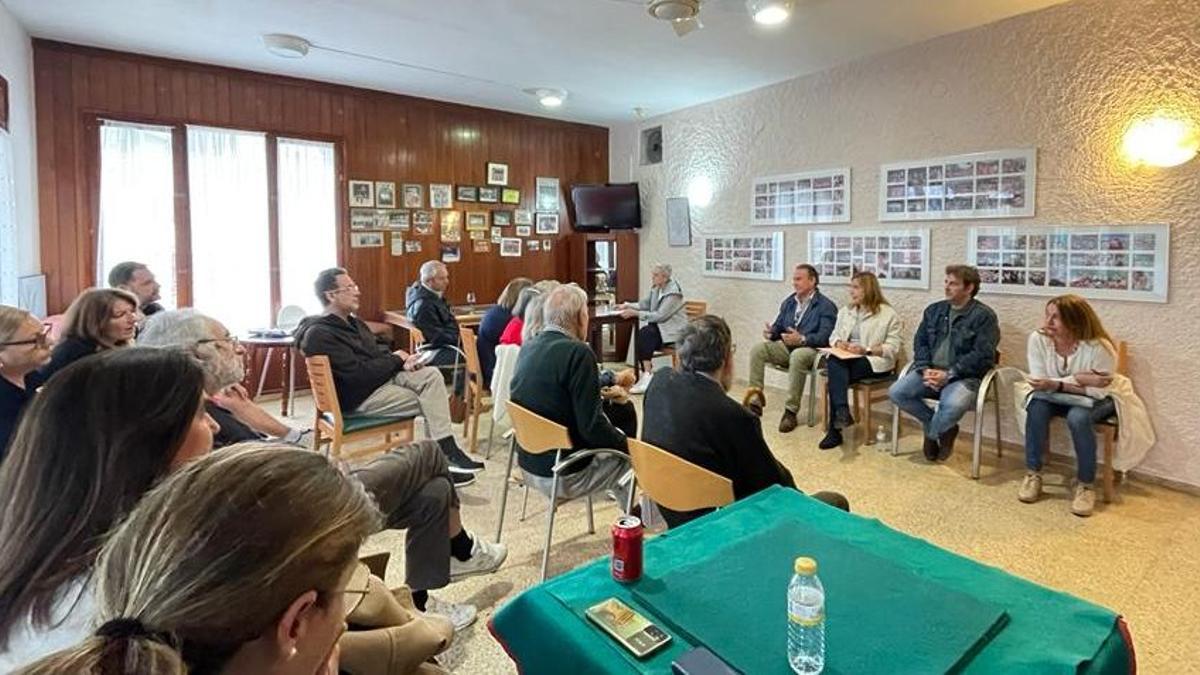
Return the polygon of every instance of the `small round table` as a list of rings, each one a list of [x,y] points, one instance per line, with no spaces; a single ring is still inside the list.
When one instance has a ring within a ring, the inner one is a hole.
[[[281,406],[281,415],[289,416],[294,412],[295,374],[296,347],[294,338],[290,336],[275,337],[261,336],[246,336],[240,338],[240,343],[255,350],[266,348],[266,353],[263,359],[256,390],[252,398],[257,399],[262,393],[272,356],[278,347],[280,354],[280,368],[284,378],[281,384],[282,395]]]

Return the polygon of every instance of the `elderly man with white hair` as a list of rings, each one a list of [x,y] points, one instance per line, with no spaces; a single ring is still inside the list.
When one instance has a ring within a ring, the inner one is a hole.
[[[573,445],[572,452],[585,449],[606,448],[627,452],[627,436],[636,434],[636,415],[630,415],[624,429],[618,429],[603,412],[600,379],[596,358],[587,343],[588,311],[586,293],[575,284],[557,287],[547,295],[543,308],[544,325],[541,331],[527,340],[522,347],[511,383],[511,399],[531,411],[567,427]],[[563,498],[573,498],[617,487],[628,468],[628,463],[615,456],[607,455],[591,458],[567,469],[559,480],[558,495]],[[533,454],[520,451],[519,460],[528,484],[549,496],[553,478],[554,453]],[[632,412],[632,403],[626,405]]]
[[[421,264],[418,280],[406,290],[406,316],[423,334],[425,341],[424,350],[437,350],[426,364],[439,368],[449,375],[447,382],[453,381],[453,387],[456,397],[462,395],[465,379],[459,376],[464,365],[458,349],[460,341],[459,325],[444,295],[450,283],[449,271],[445,264],[434,259]],[[455,423],[462,421],[460,410],[465,410],[465,406],[457,407],[457,401],[451,404]]]
[[[688,321],[681,288],[673,278],[671,265],[659,262],[651,267],[651,286],[648,296],[639,302],[620,304],[622,318],[639,318],[640,325],[635,342],[636,357],[641,374],[638,381],[629,391],[634,394],[644,393],[652,378],[652,358],[655,352],[665,346],[674,344]]]
[[[456,487],[474,482],[472,474],[452,472],[437,443],[424,441],[393,450],[349,471],[374,497],[390,528],[406,530],[406,581],[414,590],[414,598],[425,608],[450,618],[461,630],[476,616],[476,608],[428,598],[427,591],[468,576],[496,571],[506,556],[506,549],[475,536],[463,527]],[[215,448],[272,436],[297,445],[308,444],[306,436],[282,423],[252,402],[238,383],[244,377],[243,348],[219,321],[190,309],[160,312],[149,319],[138,345],[184,350],[194,356],[203,368],[210,400],[205,407],[222,428],[214,437]]]

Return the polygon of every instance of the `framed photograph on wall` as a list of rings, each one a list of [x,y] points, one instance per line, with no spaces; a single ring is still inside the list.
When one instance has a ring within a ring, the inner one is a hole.
[[[398,232],[393,232],[392,231],[390,241],[391,256],[401,256],[404,251],[404,241],[402,233]]]
[[[496,187],[480,187],[478,192],[479,198],[479,202],[492,203],[498,203],[500,196],[500,189]]]
[[[718,235],[707,235],[703,236],[704,254],[703,276],[742,278],[747,279],[781,281],[784,277],[783,267],[784,239],[782,230],[777,232]]]
[[[533,211],[522,209],[517,209],[514,211],[513,222],[516,225],[533,225]]]
[[[405,184],[402,186],[403,194],[403,208],[418,209],[424,207],[423,198],[423,190],[421,184]]]
[[[530,226],[517,226],[515,229],[515,234],[519,237],[528,237],[532,234]]]
[[[536,187],[535,194],[535,205],[534,210],[548,212],[556,212],[560,209],[559,192],[560,186],[558,177],[537,177],[535,183]]]
[[[691,243],[690,207],[688,197],[673,197],[666,200],[667,231],[668,237],[668,245],[672,247],[689,247]]]
[[[522,239],[516,238],[502,238],[500,241],[500,253],[501,257],[521,257]]]
[[[411,215],[409,210],[392,210],[389,214],[389,220],[388,227],[391,229],[408,230],[411,222]]]
[[[1035,212],[1036,174],[1036,148],[1026,148],[977,153],[887,164],[880,167],[879,219],[885,221],[1032,217]]]
[[[476,186],[464,185],[458,185],[456,189],[456,198],[458,201],[469,202],[474,202],[478,201],[478,189]]]
[[[486,230],[488,226],[488,212],[484,211],[472,211],[467,213],[466,220],[466,226],[468,230]]]
[[[395,182],[380,181],[375,183],[376,206],[380,208],[394,208],[396,204]]]
[[[968,261],[980,270],[982,292],[1051,296],[1071,292],[1088,298],[1166,303],[1168,298],[1170,227],[1164,224],[1144,225],[979,227],[971,227],[968,232]]]
[[[367,230],[373,228],[375,223],[375,214],[373,209],[357,208],[350,208],[350,229],[355,230]]]
[[[349,206],[353,208],[373,208],[375,205],[374,192],[374,183],[371,181],[357,180],[349,180],[348,193]]]
[[[441,247],[441,258],[443,263],[458,263],[461,259],[461,250],[459,245],[455,244],[443,245]]]
[[[419,240],[406,239],[404,242],[404,247],[405,253],[418,253],[422,251],[422,246]]]
[[[495,186],[504,186],[508,184],[509,172],[509,168],[507,164],[489,162],[487,165],[487,184]]]
[[[526,250],[533,252],[534,251],[541,251],[541,244],[540,240],[533,239],[526,242]]]
[[[366,248],[383,247],[384,243],[384,232],[354,232],[350,234],[351,240],[350,244],[352,248]]]
[[[501,227],[513,225],[513,212],[505,210],[492,211],[492,225]]]
[[[895,229],[861,229],[809,230],[808,235],[808,260],[820,273],[822,283],[848,284],[854,273],[864,271],[875,273],[882,287],[929,289],[930,284],[929,265],[929,249],[930,231],[927,226]]]
[[[501,195],[501,202],[507,204],[511,204],[515,205],[520,203],[521,199],[520,190],[512,188],[503,188]]]
[[[429,184],[430,207],[437,209],[448,209],[452,207],[452,186],[449,184]]]
[[[378,209],[374,211],[374,222],[373,229],[390,229],[390,217],[391,211],[386,209]]]
[[[539,235],[559,234],[559,217],[558,213],[537,213],[535,218],[536,222],[536,233]]]
[[[441,241],[446,242],[459,242],[462,238],[462,211],[441,211]]]
[[[752,183],[751,224],[765,226],[793,224],[850,222],[850,185],[851,173],[849,168],[819,170],[757,178]]]

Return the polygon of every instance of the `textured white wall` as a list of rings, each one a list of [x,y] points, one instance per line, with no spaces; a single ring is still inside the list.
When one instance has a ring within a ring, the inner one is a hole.
[[[1200,158],[1171,169],[1129,167],[1117,153],[1122,133],[1132,118],[1163,108],[1183,113],[1200,125],[1200,0],[1078,0],[726,99],[611,130],[611,179],[639,181],[645,206],[641,246],[642,280],[649,282],[648,266],[657,260],[672,262],[687,297],[708,300],[711,310],[729,319],[739,343],[739,375],[745,378],[749,347],[790,289],[787,284],[702,277],[700,247],[670,249],[666,244],[665,197],[684,195],[692,177],[710,177],[716,192],[710,207],[691,209],[694,234],[747,231],[751,180],[756,176],[830,167],[852,166],[852,226],[877,227],[878,166],[884,162],[1016,147],[1038,147],[1037,213],[1035,219],[931,222],[933,283],[929,292],[888,290],[886,295],[907,320],[906,341],[926,304],[941,297],[941,266],[964,260],[968,225],[1170,223],[1172,230],[1169,304],[1099,301],[1095,303],[1111,333],[1130,342],[1132,378],[1151,411],[1159,440],[1140,471],[1200,486],[1200,415],[1195,406],[1200,369]],[[1006,363],[1023,367],[1026,334],[1040,324],[1045,298],[992,294],[980,297],[1000,314]],[[636,166],[638,130],[658,124],[664,127],[664,163],[650,167]],[[805,253],[807,226],[784,226],[788,261],[801,261]],[[839,304],[845,301],[845,286],[824,288]],[[1007,424],[1004,437],[1020,444],[1014,425]]]
[[[13,139],[16,199],[18,275],[36,274],[40,269],[36,190],[36,174],[32,48],[29,35],[0,2],[0,74],[7,79],[9,87],[9,132]]]

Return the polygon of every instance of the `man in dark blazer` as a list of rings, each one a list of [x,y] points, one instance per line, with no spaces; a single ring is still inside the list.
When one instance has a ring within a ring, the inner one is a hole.
[[[735,499],[742,499],[772,485],[797,488],[792,475],[773,455],[763,436],[759,418],[726,395],[733,378],[732,343],[730,330],[724,319],[707,315],[691,320],[676,342],[680,371],[662,368],[655,375],[645,395],[643,441],[732,480]],[[659,507],[669,526],[673,527],[705,514],[707,509],[682,513]],[[850,507],[841,494],[822,492],[813,497],[845,510]]]

